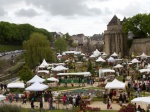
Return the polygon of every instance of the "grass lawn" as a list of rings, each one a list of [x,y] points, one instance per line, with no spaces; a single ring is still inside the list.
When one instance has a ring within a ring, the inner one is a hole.
[[[66,90],[66,91],[70,89],[74,89],[78,88],[82,89],[84,87],[80,86],[69,87],[71,86],[67,87],[63,87],[53,88],[49,88],[49,90],[56,91],[62,90]]]
[[[20,63],[19,61],[16,65],[11,67],[12,68],[7,69],[8,72],[12,72],[16,70],[25,63]]]
[[[0,45],[0,52],[11,51],[17,50],[21,50],[22,48],[22,46],[18,46],[8,45]]]

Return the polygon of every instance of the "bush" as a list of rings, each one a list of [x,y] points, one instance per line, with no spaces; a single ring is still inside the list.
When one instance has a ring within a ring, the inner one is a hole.
[[[5,105],[7,104],[0,106],[0,112],[21,112],[21,108],[19,106],[13,105]]]

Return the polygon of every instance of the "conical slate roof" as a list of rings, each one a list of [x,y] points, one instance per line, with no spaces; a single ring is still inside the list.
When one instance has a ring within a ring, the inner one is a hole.
[[[114,15],[114,16],[108,24],[108,26],[114,25],[118,25],[117,24],[118,19],[116,15]]]

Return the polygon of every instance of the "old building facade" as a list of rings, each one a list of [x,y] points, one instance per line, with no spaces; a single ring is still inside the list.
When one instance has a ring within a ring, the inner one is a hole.
[[[105,48],[105,52],[110,55],[114,52],[116,52],[121,57],[127,54],[125,53],[127,52],[126,50],[127,46],[126,48],[127,44],[126,43],[127,37],[122,31],[122,24],[125,20],[125,19],[122,21],[119,20],[121,19],[118,19],[116,15],[115,15],[108,24],[107,26],[107,30],[104,31],[104,38]]]

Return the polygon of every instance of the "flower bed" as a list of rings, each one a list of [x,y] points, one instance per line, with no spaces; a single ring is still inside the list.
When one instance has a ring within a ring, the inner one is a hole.
[[[126,105],[128,106],[124,106],[118,111],[121,112],[135,112],[135,105],[131,104]]]

